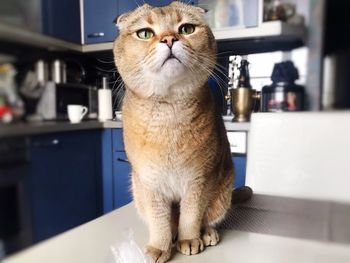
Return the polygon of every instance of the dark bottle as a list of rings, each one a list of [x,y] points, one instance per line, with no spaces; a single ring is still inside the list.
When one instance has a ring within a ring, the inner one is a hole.
[[[240,88],[252,88],[251,84],[250,83],[249,67],[249,63],[247,60],[243,59],[242,61],[241,59],[241,64],[239,68],[240,72],[239,78],[238,79],[238,83],[237,87]]]

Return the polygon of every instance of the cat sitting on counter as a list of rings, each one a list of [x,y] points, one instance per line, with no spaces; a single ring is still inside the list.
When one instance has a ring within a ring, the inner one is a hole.
[[[203,19],[204,9],[175,1],[166,7],[155,7],[145,4],[132,11],[118,17],[117,22],[120,32],[114,44],[114,55],[117,68],[126,86],[126,92],[123,103],[123,122],[125,149],[132,168],[132,191],[137,210],[149,227],[149,242],[144,251],[156,262],[165,262],[170,259],[174,239],[178,251],[187,255],[199,254],[205,247],[216,245],[219,241],[219,235],[214,226],[223,220],[227,211],[231,206],[234,172],[229,145],[223,121],[207,83],[216,63],[216,43],[212,32]]]

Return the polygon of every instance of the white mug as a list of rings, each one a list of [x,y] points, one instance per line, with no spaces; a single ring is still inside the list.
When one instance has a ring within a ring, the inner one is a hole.
[[[68,117],[71,123],[79,123],[82,119],[87,113],[88,112],[88,108],[82,105],[68,105],[67,108],[68,113]]]

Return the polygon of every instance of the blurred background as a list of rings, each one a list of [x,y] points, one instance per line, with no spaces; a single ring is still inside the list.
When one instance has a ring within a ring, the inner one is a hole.
[[[0,258],[70,229],[113,210],[131,201],[128,178],[130,167],[126,157],[122,139],[121,109],[125,88],[114,64],[112,48],[119,31],[113,21],[118,15],[131,10],[144,2],[157,6],[167,5],[172,1],[140,0],[131,1],[115,0],[0,0]],[[291,112],[302,111],[317,112],[350,109],[350,103],[350,36],[350,3],[346,1],[316,0],[185,0],[187,4],[198,5],[209,10],[205,16],[212,29],[218,45],[218,63],[209,81],[209,86],[215,95],[228,131],[237,177],[236,187],[245,186],[247,154],[247,137],[251,112]],[[70,123],[67,105],[85,106],[89,112],[76,124]]]

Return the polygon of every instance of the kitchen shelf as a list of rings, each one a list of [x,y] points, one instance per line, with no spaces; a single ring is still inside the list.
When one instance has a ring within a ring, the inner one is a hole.
[[[50,50],[55,51],[64,51],[89,52],[96,52],[100,51],[111,50],[113,46],[112,42],[97,44],[82,45],[46,35],[37,32],[26,30],[16,26],[0,23],[0,41],[13,44],[17,46],[24,46],[37,48]]]
[[[19,27],[6,24],[0,23],[0,40],[3,41],[13,43],[19,45],[29,46],[38,48],[42,48],[50,50],[66,50],[81,51],[81,45],[52,37],[39,33],[23,29]]]
[[[246,39],[262,38],[277,37],[293,39],[303,39],[305,31],[303,26],[294,25],[288,24],[284,22],[278,21],[272,21],[268,22],[261,23],[258,27],[242,28],[231,28],[213,29],[214,36],[217,41],[230,41]]]
[[[303,45],[305,33],[305,27],[292,25],[279,21],[263,22],[259,27],[245,28],[225,28],[213,30],[214,35],[218,42],[218,48],[219,52],[232,52],[232,54],[242,54],[264,52],[276,50],[289,50]],[[86,53],[89,52],[97,52],[101,51],[112,50],[113,46],[113,42],[96,44],[82,45],[49,36],[35,32],[25,30],[19,27],[0,23],[0,40],[21,45],[52,50],[62,51],[66,50]]]
[[[105,42],[107,43],[92,44],[82,45],[81,48],[81,52],[85,53],[94,52],[105,51],[114,49],[113,48],[113,42]]]
[[[265,22],[257,27],[245,28],[230,28],[214,29],[213,32],[218,44],[218,52],[232,53],[234,55],[241,55],[255,53],[268,52],[282,50],[290,50],[304,45],[306,30],[304,25],[293,25],[278,21],[271,21],[269,22]]]

